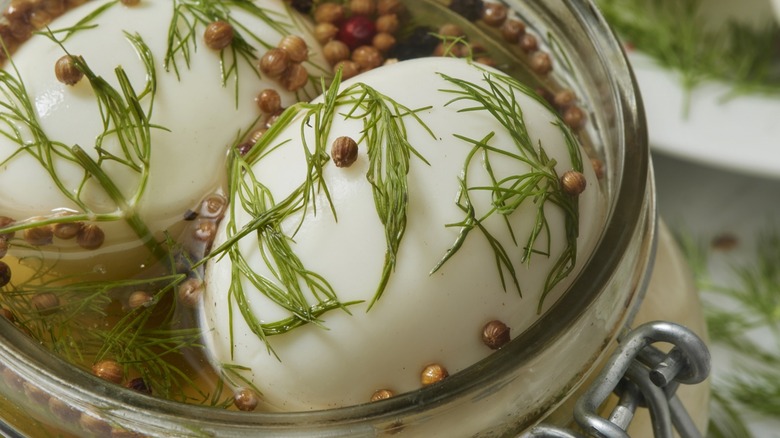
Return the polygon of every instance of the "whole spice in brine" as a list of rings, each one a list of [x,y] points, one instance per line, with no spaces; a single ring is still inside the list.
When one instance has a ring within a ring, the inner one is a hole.
[[[64,55],[55,62],[55,75],[58,81],[67,85],[74,85],[80,81],[83,76],[83,72],[77,68],[76,63],[72,55]]]
[[[494,350],[501,348],[510,341],[510,329],[506,324],[498,320],[492,320],[484,326],[482,334],[482,340],[485,345]]]
[[[421,383],[424,387],[441,381],[448,377],[449,375],[448,371],[442,366],[438,364],[430,364],[424,368],[421,374]]]
[[[331,157],[335,165],[340,168],[349,167],[357,160],[358,154],[358,145],[351,137],[343,136],[338,138],[332,143],[331,152]]]
[[[234,38],[234,27],[229,23],[223,20],[219,20],[208,24],[204,33],[204,41],[207,47],[213,50],[221,50],[229,46],[232,42]]]
[[[247,388],[243,388],[235,392],[234,397],[234,404],[239,410],[244,411],[251,411],[255,410],[259,403],[259,398],[256,393],[256,392],[251,389]]]
[[[569,195],[574,196],[581,194],[585,189],[587,185],[587,181],[584,175],[580,172],[572,170],[564,173],[561,177],[561,185],[564,192]]]
[[[76,240],[79,246],[88,250],[94,250],[100,248],[104,242],[105,238],[105,235],[102,229],[98,226],[94,224],[88,224],[81,227],[76,236]]]

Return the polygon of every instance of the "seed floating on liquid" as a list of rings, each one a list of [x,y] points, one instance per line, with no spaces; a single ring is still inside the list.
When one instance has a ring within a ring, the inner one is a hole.
[[[424,387],[441,381],[448,377],[449,375],[448,371],[442,366],[438,364],[430,364],[424,368],[421,374],[421,383]]]
[[[482,334],[482,340],[485,345],[494,350],[501,348],[510,341],[510,330],[508,326],[499,320],[492,320],[484,326]]]

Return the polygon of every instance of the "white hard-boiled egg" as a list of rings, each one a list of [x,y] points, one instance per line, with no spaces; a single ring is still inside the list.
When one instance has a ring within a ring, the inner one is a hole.
[[[279,131],[242,179],[247,191],[267,189],[266,205],[234,203],[232,212],[223,220],[215,242],[216,247],[268,209],[283,204],[310,174],[306,151],[315,151],[318,135],[326,135],[325,145],[344,135],[358,141],[358,159],[349,167],[337,167],[331,159],[322,166],[322,179],[307,207],[285,216],[277,228],[305,270],[315,274],[334,289],[339,301],[359,303],[323,313],[318,324],[309,323],[263,340],[253,332],[242,310],[261,323],[270,324],[292,316],[240,273],[250,270],[260,278],[285,290],[275,250],[268,247],[262,231],[249,233],[235,245],[246,266],[237,266],[228,254],[213,259],[206,268],[206,292],[200,315],[207,348],[214,363],[236,373],[236,365],[251,370],[241,375],[259,389],[267,408],[292,411],[333,408],[367,402],[375,390],[386,389],[399,393],[420,388],[423,368],[436,363],[453,373],[470,366],[492,352],[481,340],[484,325],[494,319],[507,324],[513,337],[536,321],[546,279],[566,247],[566,220],[562,209],[548,200],[542,210],[549,228],[550,242],[541,236],[528,263],[523,262],[526,238],[539,220],[537,208],[542,198],[528,199],[505,217],[488,213],[502,191],[490,188],[539,170],[518,159],[517,135],[472,99],[455,100],[463,89],[443,75],[483,88],[488,95],[503,96],[512,108],[508,115],[526,129],[531,144],[554,160],[554,170],[560,176],[573,168],[572,150],[585,156],[584,176],[587,184],[577,201],[576,265],[570,275],[551,290],[542,307],[547,308],[577,276],[601,233],[605,207],[596,176],[579,144],[568,148],[566,131],[555,112],[519,88],[506,86],[499,71],[458,59],[425,58],[381,67],[340,84],[340,89],[374,90],[382,103],[392,102],[413,111],[418,120],[401,110],[405,138],[417,152],[409,157],[407,224],[396,255],[396,263],[383,294],[371,307],[386,261],[388,243],[375,200],[372,182],[367,178],[373,153],[402,147],[381,135],[373,140],[361,137],[374,120],[343,98],[333,110],[333,119],[308,117],[301,111]],[[457,240],[467,214],[461,190],[468,187],[470,203],[486,232],[474,227],[455,253],[436,272],[431,272]],[[515,288],[508,270],[497,263],[496,241],[502,247],[516,272],[522,294]],[[305,283],[296,280],[309,304],[317,302]],[[488,145],[490,152],[472,154],[476,144]],[[490,92],[490,83],[503,87],[501,92]],[[314,105],[329,101],[323,96]],[[237,297],[242,290],[245,302]]]

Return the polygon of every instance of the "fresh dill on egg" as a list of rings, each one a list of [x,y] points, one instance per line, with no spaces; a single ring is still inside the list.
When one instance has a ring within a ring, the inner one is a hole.
[[[99,107],[103,130],[94,144],[95,158],[78,145],[69,145],[50,138],[41,126],[30,96],[12,60],[10,69],[0,70],[0,92],[4,98],[0,105],[0,134],[18,145],[18,148],[0,161],[0,166],[10,166],[16,158],[23,155],[29,155],[49,174],[54,185],[79,211],[69,215],[52,215],[29,221],[21,220],[4,228],[2,232],[10,232],[43,225],[83,221],[125,221],[155,256],[162,257],[164,253],[146,225],[137,213],[135,208],[145,193],[150,170],[151,148],[151,130],[165,128],[153,125],[150,121],[156,87],[156,74],[150,50],[139,35],[126,34],[127,39],[134,47],[146,70],[146,83],[140,93],[135,90],[122,67],[118,66],[114,71],[120,88],[115,88],[92,70],[85,59],[71,55],[53,33],[47,32],[46,36],[62,48],[64,54],[73,58],[76,67],[90,83]],[[96,181],[116,204],[116,212],[96,213],[84,198],[88,181]],[[102,167],[108,162],[117,163],[137,174],[137,184],[128,198]],[[82,179],[72,186],[61,173],[61,163],[72,163],[84,169]],[[108,138],[119,146],[110,149],[102,146]],[[142,99],[147,101],[145,109]]]

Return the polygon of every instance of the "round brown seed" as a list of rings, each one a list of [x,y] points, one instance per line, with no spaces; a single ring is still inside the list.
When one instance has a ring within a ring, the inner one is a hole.
[[[23,231],[23,237],[25,241],[29,244],[33,246],[42,246],[47,245],[52,243],[53,239],[53,230],[50,225],[40,226],[41,227],[28,228]]]
[[[337,35],[340,29],[332,23],[328,22],[319,23],[315,26],[314,31],[314,35],[317,40],[320,44],[324,44],[334,39]]]
[[[52,226],[54,236],[60,239],[68,240],[73,238],[77,236],[77,235],[84,225],[84,223],[77,221],[78,222],[57,223]]]
[[[276,90],[268,88],[263,90],[256,96],[255,100],[258,107],[263,113],[270,114],[276,113],[278,111],[282,109],[281,97]]]
[[[204,32],[204,41],[207,47],[213,50],[221,50],[229,46],[232,42],[234,38],[234,27],[229,23],[223,20],[219,20],[208,24]]]
[[[213,240],[217,230],[217,226],[215,222],[210,220],[200,220],[197,225],[193,232],[193,236],[198,240],[204,242],[210,242]]]
[[[15,222],[12,218],[5,216],[0,216],[0,228],[4,228],[9,226],[13,224]],[[11,233],[6,233],[0,234],[0,239],[8,240],[14,237],[15,236],[15,232],[9,232]]]
[[[508,326],[502,322],[497,320],[492,320],[483,327],[482,338],[483,343],[493,350],[499,349],[505,345],[510,341],[510,330]]]
[[[295,63],[290,65],[288,69],[282,77],[282,85],[289,91],[296,91],[304,87],[308,83],[309,77],[307,69],[300,63]]]
[[[9,240],[3,239],[5,238],[0,238],[0,258],[2,258],[6,256],[10,245],[8,241]]]
[[[12,272],[10,266],[6,263],[0,260],[0,287],[6,286],[10,281],[12,277]]]
[[[381,52],[386,52],[395,46],[396,40],[394,36],[388,33],[377,33],[372,40],[372,45]]]
[[[397,14],[386,14],[378,17],[375,22],[376,31],[380,33],[384,33],[395,34],[400,27],[400,23]]]
[[[501,33],[504,40],[508,42],[513,44],[518,43],[521,37],[525,32],[526,28],[525,23],[519,20],[513,19],[505,21],[501,28]]]
[[[88,250],[94,250],[101,247],[105,240],[105,235],[102,229],[97,224],[87,224],[80,228],[76,236],[77,244],[81,247]]]
[[[145,291],[139,290],[131,293],[128,298],[128,308],[132,310],[151,305],[153,302],[153,298],[151,294]]]
[[[421,383],[424,387],[441,381],[449,376],[448,371],[442,366],[438,364],[430,364],[424,368],[421,374]]]
[[[377,11],[378,15],[394,14],[398,14],[402,13],[405,9],[405,7],[401,0],[377,0]]]
[[[278,77],[285,73],[291,63],[287,52],[278,48],[272,48],[265,53],[261,58],[259,64],[260,69],[263,73],[273,77]]]
[[[352,61],[358,64],[362,71],[370,70],[381,66],[384,61],[384,58],[377,48],[370,46],[361,46],[354,50],[351,57]]]
[[[102,361],[95,363],[92,367],[93,374],[107,381],[118,384],[124,380],[124,370],[121,364],[114,360],[102,360]]]
[[[305,61],[308,57],[308,46],[304,39],[296,35],[287,35],[282,39],[278,45],[279,48],[287,52],[291,61],[297,63]]]
[[[129,389],[145,394],[150,395],[152,394],[152,390],[147,384],[145,380],[141,377],[136,377],[127,382],[125,386]]]
[[[366,16],[371,15],[375,12],[376,8],[376,4],[375,0],[350,0],[349,6],[350,12],[354,15],[364,15]]]
[[[524,33],[520,38],[518,43],[520,48],[526,53],[531,53],[537,51],[539,47],[538,41],[536,37],[528,33]]]
[[[334,65],[341,61],[349,59],[351,53],[349,48],[344,42],[337,40],[332,40],[323,45],[323,55],[328,62],[332,65]]]
[[[571,170],[564,173],[561,177],[561,186],[564,192],[569,195],[574,196],[581,194],[587,188],[587,181],[584,175],[580,172],[573,170]]]
[[[508,10],[506,6],[502,4],[490,2],[484,4],[482,18],[484,22],[490,26],[497,27],[502,25],[506,21],[508,14]]]
[[[358,145],[353,138],[346,136],[341,136],[334,140],[331,149],[331,157],[335,165],[340,168],[349,167],[357,160],[358,154]]]
[[[64,55],[55,62],[55,75],[58,81],[64,84],[72,86],[79,82],[83,76],[83,72],[77,68],[74,58],[70,55]]]
[[[196,308],[200,302],[204,287],[203,281],[195,278],[187,279],[178,287],[178,297],[180,302],[187,307]]]
[[[259,398],[256,393],[252,390],[248,388],[242,388],[235,392],[234,397],[234,404],[239,410],[244,411],[251,411],[255,410],[259,403]]]
[[[554,94],[553,103],[557,106],[562,108],[567,107],[575,103],[577,99],[576,95],[573,90],[569,89],[564,89],[559,91]]]
[[[537,74],[544,75],[548,74],[551,71],[553,66],[551,57],[547,52],[537,51],[531,55],[530,63],[531,67]]]
[[[329,2],[322,3],[314,10],[314,20],[318,23],[335,23],[342,20],[345,15],[344,7],[340,4]]]
[[[353,61],[349,60],[345,60],[338,63],[334,66],[334,72],[341,70],[341,75],[342,81],[353,77],[360,73],[360,66]]]
[[[227,206],[227,199],[223,196],[219,194],[212,194],[202,201],[199,211],[199,216],[206,218],[217,218],[223,214]]]
[[[379,389],[373,393],[370,399],[371,402],[388,399],[394,396],[395,394],[392,390],[386,389]]]
[[[36,311],[41,315],[45,316],[53,314],[60,308],[60,299],[56,294],[49,292],[45,292],[43,293],[38,293],[31,298],[31,304]]]
[[[563,119],[566,124],[573,129],[578,129],[582,127],[585,121],[586,117],[585,113],[582,109],[577,106],[571,106],[565,110],[563,115]]]
[[[140,5],[140,0],[120,0],[123,5],[128,6],[137,6],[139,3]]]

